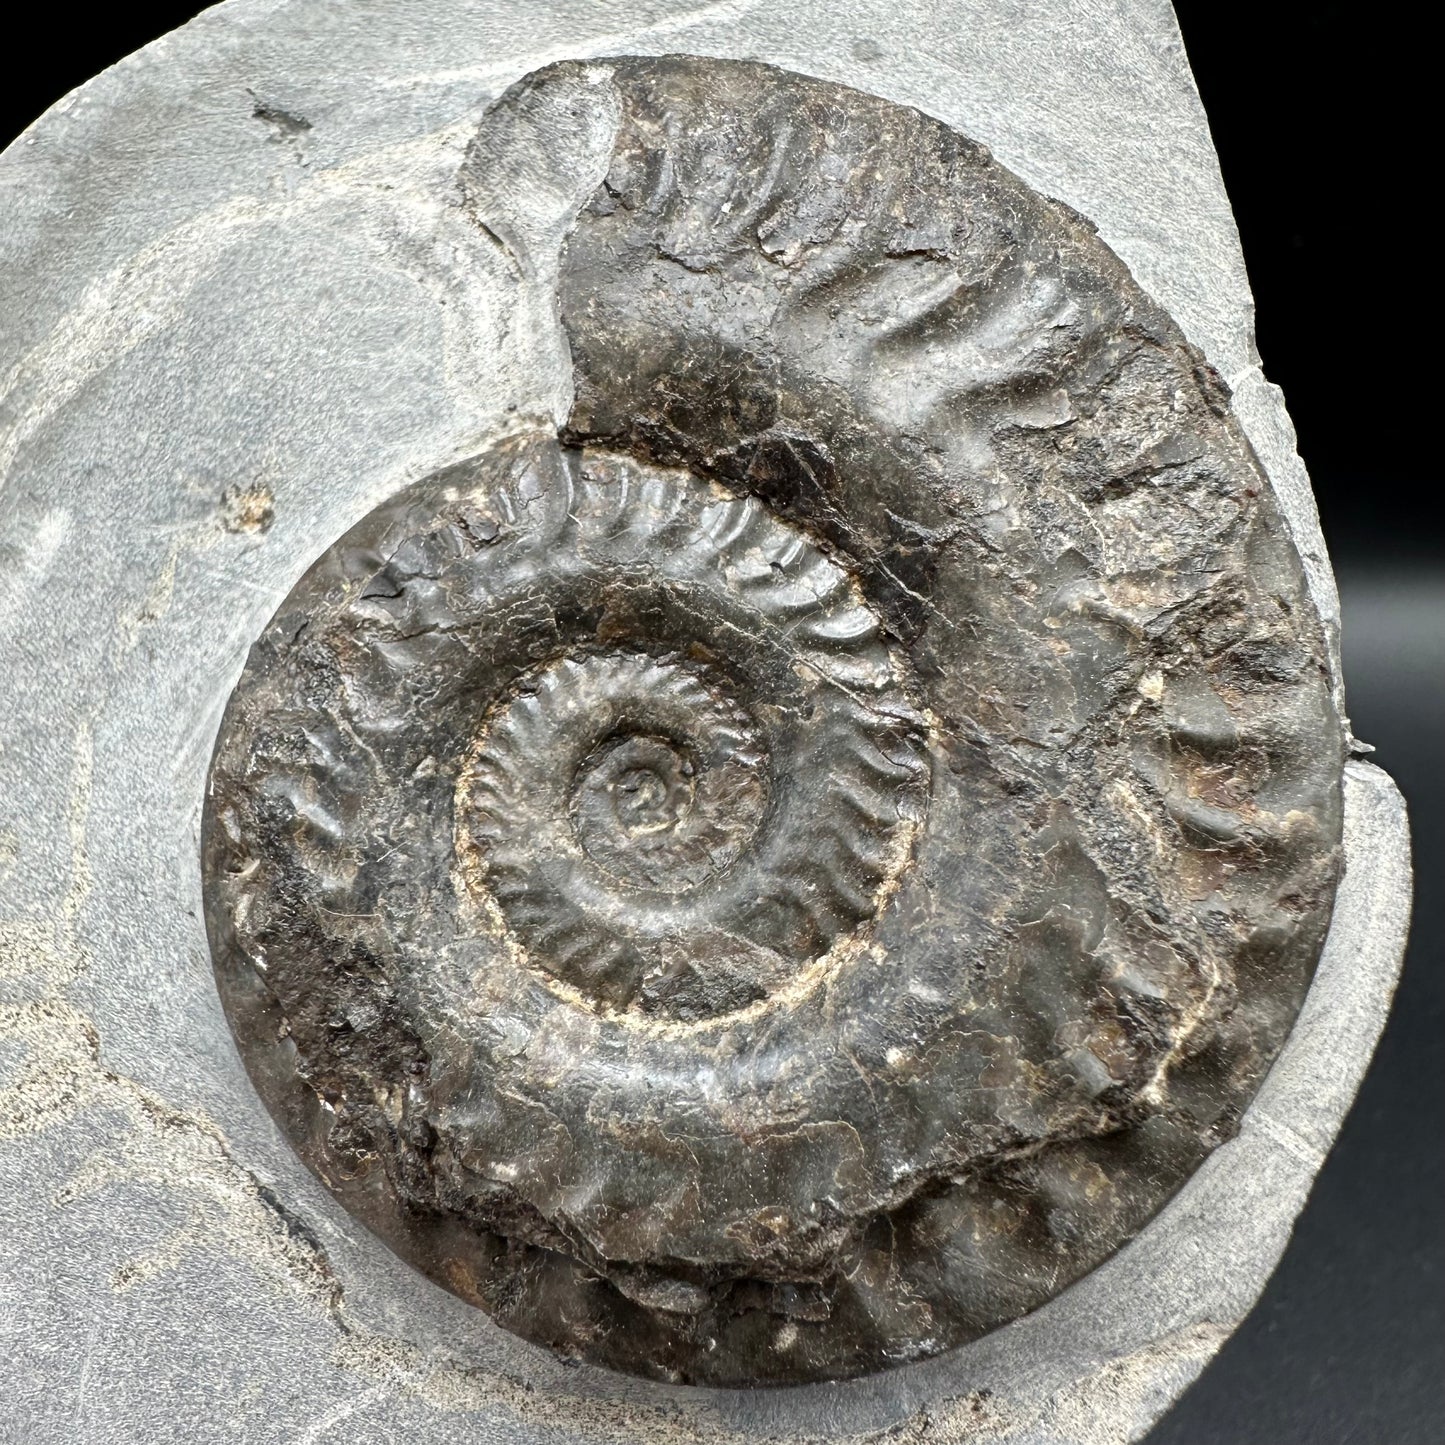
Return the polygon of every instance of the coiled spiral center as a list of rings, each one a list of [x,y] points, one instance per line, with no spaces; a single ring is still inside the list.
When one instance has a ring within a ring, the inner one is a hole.
[[[719,1017],[771,996],[869,923],[909,853],[927,788],[921,726],[875,616],[844,569],[753,499],[729,497],[682,473],[653,471],[597,454],[581,460],[551,521],[497,540],[484,556],[498,599],[547,597],[562,648],[519,671],[488,707],[460,766],[455,796],[456,846],[466,888],[537,972],[589,1008],[690,1021]]]
[[[722,879],[741,855],[760,824],[770,793],[764,744],[747,712],[726,695],[721,681],[677,662],[613,653],[558,661],[532,674],[492,714],[473,753],[467,784],[473,836],[486,851],[493,875],[528,873],[521,891],[502,890],[514,904],[529,896],[543,872],[572,894],[619,890],[673,898]],[[516,910],[527,928],[528,910],[524,904]]]

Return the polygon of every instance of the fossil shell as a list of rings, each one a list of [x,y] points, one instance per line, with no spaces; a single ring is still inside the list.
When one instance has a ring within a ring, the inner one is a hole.
[[[553,304],[570,352],[576,397],[563,433],[527,422],[468,461],[400,490],[314,563],[255,646],[220,731],[207,810],[204,865],[216,975],[253,1077],[302,1154],[351,1208],[416,1264],[514,1330],[583,1359],[672,1380],[738,1385],[847,1376],[932,1354],[1034,1308],[1129,1239],[1231,1130],[1294,1020],[1325,932],[1336,882],[1344,737],[1299,559],[1219,380],[1081,217],[1033,192],[974,143],[914,110],[759,65],[678,57],[551,66],[516,85],[486,118],[462,180],[471,211]],[[543,194],[565,211],[565,246],[551,260],[522,213]]]

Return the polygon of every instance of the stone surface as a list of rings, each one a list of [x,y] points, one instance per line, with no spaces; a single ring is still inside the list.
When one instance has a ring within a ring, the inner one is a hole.
[[[59,106],[0,161],[5,332],[0,342],[0,543],[9,559],[0,604],[7,654],[0,830],[5,1225],[0,1247],[9,1392],[0,1438],[198,1440],[260,1438],[575,1441],[903,1439],[1110,1441],[1136,1437],[1194,1375],[1259,1292],[1350,1097],[1382,1019],[1403,935],[1407,868],[1399,800],[1376,769],[1346,768],[1343,878],[1326,947],[1302,1014],[1240,1126],[1131,1245],[1044,1307],[971,1345],[858,1381],[749,1392],[670,1387],[558,1363],[404,1267],[308,1177],[245,1083],[210,981],[197,859],[199,812],[212,740],[248,647],[315,557],[408,480],[483,451],[522,417],[566,424],[572,371],[528,341],[559,277],[522,276],[461,206],[452,187],[487,96],[562,56],[675,50],[766,59],[919,105],[984,143],[1032,184],[1083,211],[1234,388],[1234,408],[1269,475],[1327,633],[1337,625],[1331,585],[1284,411],[1253,365],[1243,271],[1204,125],[1166,8],[953,6],[947,23],[892,7],[517,7],[433,1],[370,7],[365,27],[330,5],[243,0],[220,7]]]
[[[912,110],[766,66],[673,57],[558,65],[520,82],[485,119],[465,165],[465,207],[521,275],[556,276],[562,339],[529,343],[572,360],[576,394],[563,437],[529,429],[387,501],[343,537],[289,594],[253,652],[220,734],[206,833],[209,924],[221,985],[250,1069],[298,1148],[349,1207],[439,1280],[519,1332],[581,1358],[675,1381],[737,1386],[856,1375],[939,1352],[1036,1307],[1128,1239],[1235,1125],[1302,1002],[1334,902],[1345,736],[1334,709],[1325,638],[1268,483],[1229,413],[1227,388],[1079,216],[1031,191],[971,141]]]

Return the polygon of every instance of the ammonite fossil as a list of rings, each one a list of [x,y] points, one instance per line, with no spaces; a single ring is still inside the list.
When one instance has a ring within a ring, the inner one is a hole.
[[[256,644],[220,731],[205,829],[209,923],[220,986],[254,1079],[300,1151],[354,1212],[424,1270],[516,1331],[579,1358],[670,1380],[730,1385],[845,1377],[936,1353],[1036,1307],[1127,1241],[1231,1130],[1290,1028],[1320,948],[1336,883],[1344,736],[1299,558],[1219,380],[1082,217],[1028,188],[973,142],[914,110],[761,65],[676,57],[557,65],[519,82],[487,116],[462,179],[465,204],[543,301],[521,346],[567,348],[575,391],[565,427],[525,416],[471,458],[401,488],[314,563]]]

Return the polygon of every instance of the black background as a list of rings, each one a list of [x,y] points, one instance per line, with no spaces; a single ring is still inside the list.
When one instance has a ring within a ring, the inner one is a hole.
[[[1445,539],[1438,505],[1440,381],[1429,338],[1439,330],[1440,231],[1427,218],[1439,200],[1438,121],[1412,113],[1414,97],[1432,86],[1420,66],[1432,48],[1401,8],[1259,0],[1182,0],[1176,5],[1239,224],[1257,305],[1259,344],[1267,374],[1284,389],[1316,491],[1344,602],[1346,671],[1354,727],[1400,784],[1412,807],[1417,876],[1416,923],[1398,1002],[1372,1069],[1277,1272],[1255,1311],[1172,1413],[1150,1434],[1147,1445],[1438,1445],[1445,1440],[1445,992],[1441,874],[1445,835]],[[79,13],[65,5],[27,15],[28,43],[10,35],[0,106],[0,145],[72,87],[203,8],[193,4],[134,3]]]

